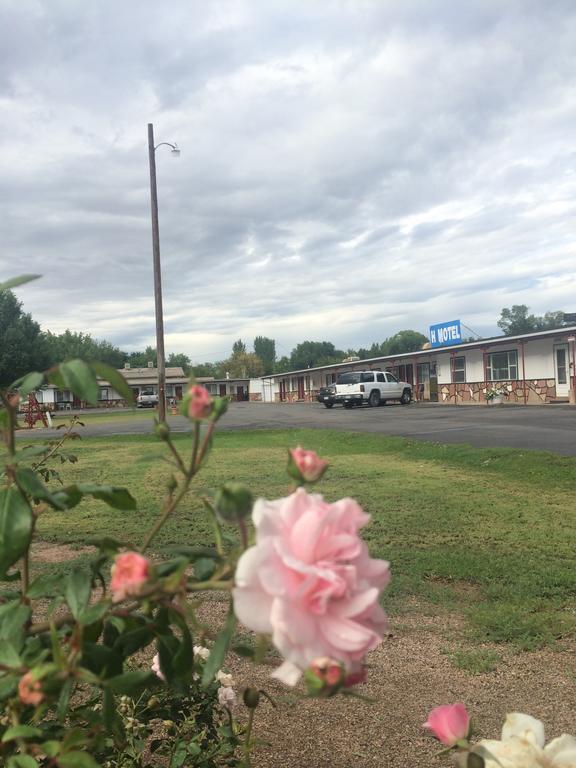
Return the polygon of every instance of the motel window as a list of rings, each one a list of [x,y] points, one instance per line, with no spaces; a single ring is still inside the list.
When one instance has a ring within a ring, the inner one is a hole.
[[[71,402],[72,398],[70,390],[56,390],[56,402]]]
[[[453,357],[452,374],[452,383],[463,383],[466,381],[465,356]]]
[[[107,387],[100,387],[99,396],[99,400],[102,401],[107,401],[109,398],[109,391]]]
[[[487,355],[487,381],[510,380],[516,380],[518,377],[518,355],[516,350],[491,353]]]

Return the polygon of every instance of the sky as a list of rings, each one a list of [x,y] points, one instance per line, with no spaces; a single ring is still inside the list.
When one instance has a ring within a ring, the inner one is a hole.
[[[367,347],[405,328],[427,333],[431,324],[457,319],[482,336],[497,335],[501,308],[525,303],[533,313],[576,310],[576,3],[572,0],[221,0],[91,0],[0,0],[0,281],[21,273],[39,273],[43,279],[17,289],[24,308],[47,330],[86,332],[131,351],[155,342],[147,123],[154,123],[155,141],[177,143],[182,153],[176,160],[165,145],[156,149],[166,352],[185,352],[197,363],[228,357],[234,340],[242,337],[249,347],[257,334],[275,338],[279,357],[304,340],[329,340],[342,349]]]

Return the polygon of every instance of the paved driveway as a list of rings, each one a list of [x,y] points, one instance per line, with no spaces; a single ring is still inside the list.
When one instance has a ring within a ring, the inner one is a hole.
[[[398,435],[414,439],[445,443],[468,443],[477,447],[490,447],[494,446],[553,451],[559,454],[576,456],[576,407],[564,405],[536,406],[450,406],[427,404],[413,404],[409,406],[392,405],[376,408],[363,407],[347,410],[337,406],[329,410],[318,404],[267,404],[246,402],[231,404],[228,412],[219,425],[219,429],[265,429],[316,428]],[[79,431],[87,435],[138,434],[152,431],[150,421],[146,419],[127,419],[99,424],[94,421]],[[168,416],[173,431],[187,431],[190,425],[184,418]],[[36,430],[32,433],[21,431],[20,437],[53,434],[53,430]]]

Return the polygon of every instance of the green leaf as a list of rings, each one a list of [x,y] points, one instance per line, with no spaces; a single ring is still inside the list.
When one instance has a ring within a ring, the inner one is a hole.
[[[38,738],[42,736],[43,732],[39,728],[28,725],[18,725],[10,727],[6,730],[2,737],[2,742],[4,743],[12,740],[19,739]]]
[[[34,499],[45,500],[53,506],[61,510],[65,508],[63,502],[52,494],[41,481],[32,469],[25,467],[21,467],[16,470],[16,480],[21,490],[28,494]]]
[[[94,484],[83,484],[79,485],[73,484],[57,491],[53,495],[53,499],[58,503],[64,504],[65,508],[70,509],[78,505],[84,495],[90,495],[95,498],[103,501],[113,508],[123,510],[136,510],[136,501],[131,495],[127,489],[114,486],[101,486]]]
[[[0,578],[4,578],[9,567],[15,563],[24,553],[29,545],[32,529],[32,514],[31,509],[27,501],[16,487],[11,486],[8,488],[0,490]]]
[[[197,580],[201,581],[205,581],[211,578],[216,569],[216,563],[213,559],[205,558],[198,558],[194,564],[194,574]]]
[[[79,614],[87,607],[91,591],[91,579],[88,572],[80,568],[74,568],[68,577],[65,589],[65,598],[68,605],[74,618],[78,619]]]
[[[5,667],[13,667],[17,668],[22,666],[22,662],[17,651],[10,641],[2,639],[0,642],[0,664]]]
[[[56,756],[60,751],[61,745],[60,741],[52,740],[41,743],[41,749],[47,757],[52,758]]]
[[[111,601],[107,600],[102,600],[88,607],[79,614],[78,620],[81,625],[88,626],[98,621],[104,617],[111,605]]]
[[[30,607],[18,602],[13,602],[6,605],[0,606],[0,640],[8,640],[17,650],[21,649],[24,638],[24,626],[30,618],[31,612]]]
[[[5,768],[37,768],[40,766],[35,759],[28,755],[17,755],[9,758]]]
[[[220,632],[217,637],[204,667],[202,679],[202,687],[207,688],[213,680],[216,673],[222,666],[236,627],[236,618],[231,603],[228,613],[225,626]]]
[[[71,678],[68,678],[62,687],[58,701],[56,716],[60,722],[64,722],[69,713],[69,707],[70,699],[74,686],[75,681]]]
[[[44,373],[34,371],[19,379],[11,385],[10,389],[17,389],[22,399],[30,393],[40,388],[44,382]]]
[[[137,505],[136,501],[132,496],[127,489],[113,486],[101,486],[89,484],[77,485],[79,491],[85,495],[91,495],[95,498],[103,501],[113,508],[127,511],[136,509]]]
[[[6,675],[0,678],[0,701],[4,701],[5,699],[9,698],[15,694],[21,676],[11,675]]]
[[[71,752],[58,756],[58,762],[60,768],[99,768],[99,764],[86,752],[74,751],[76,752]]]
[[[58,366],[50,369],[46,372],[46,377],[49,383],[53,384],[56,387],[61,390],[66,389],[66,382]]]
[[[108,365],[100,362],[91,362],[89,365],[98,377],[108,382],[118,394],[119,394],[130,404],[134,404],[134,393],[126,380],[119,371]]]
[[[114,693],[128,695],[133,697],[138,695],[147,687],[157,685],[158,679],[156,675],[149,671],[132,671],[110,678],[105,682]]]
[[[42,275],[30,274],[25,274],[10,279],[4,283],[0,283],[0,291],[9,290],[40,278]]]
[[[59,365],[60,372],[65,382],[66,386],[80,398],[94,405],[97,405],[99,396],[99,386],[94,372],[84,360],[76,359]]]
[[[31,584],[26,594],[28,598],[35,600],[36,599],[44,597],[49,597],[62,593],[62,582],[63,578],[61,574],[53,574],[51,575],[45,575],[37,577]]]

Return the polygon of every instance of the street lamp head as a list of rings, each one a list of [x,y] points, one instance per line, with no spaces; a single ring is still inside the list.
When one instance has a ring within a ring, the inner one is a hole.
[[[176,158],[180,156],[180,150],[177,145],[178,144],[174,144],[171,151],[171,155]]]

